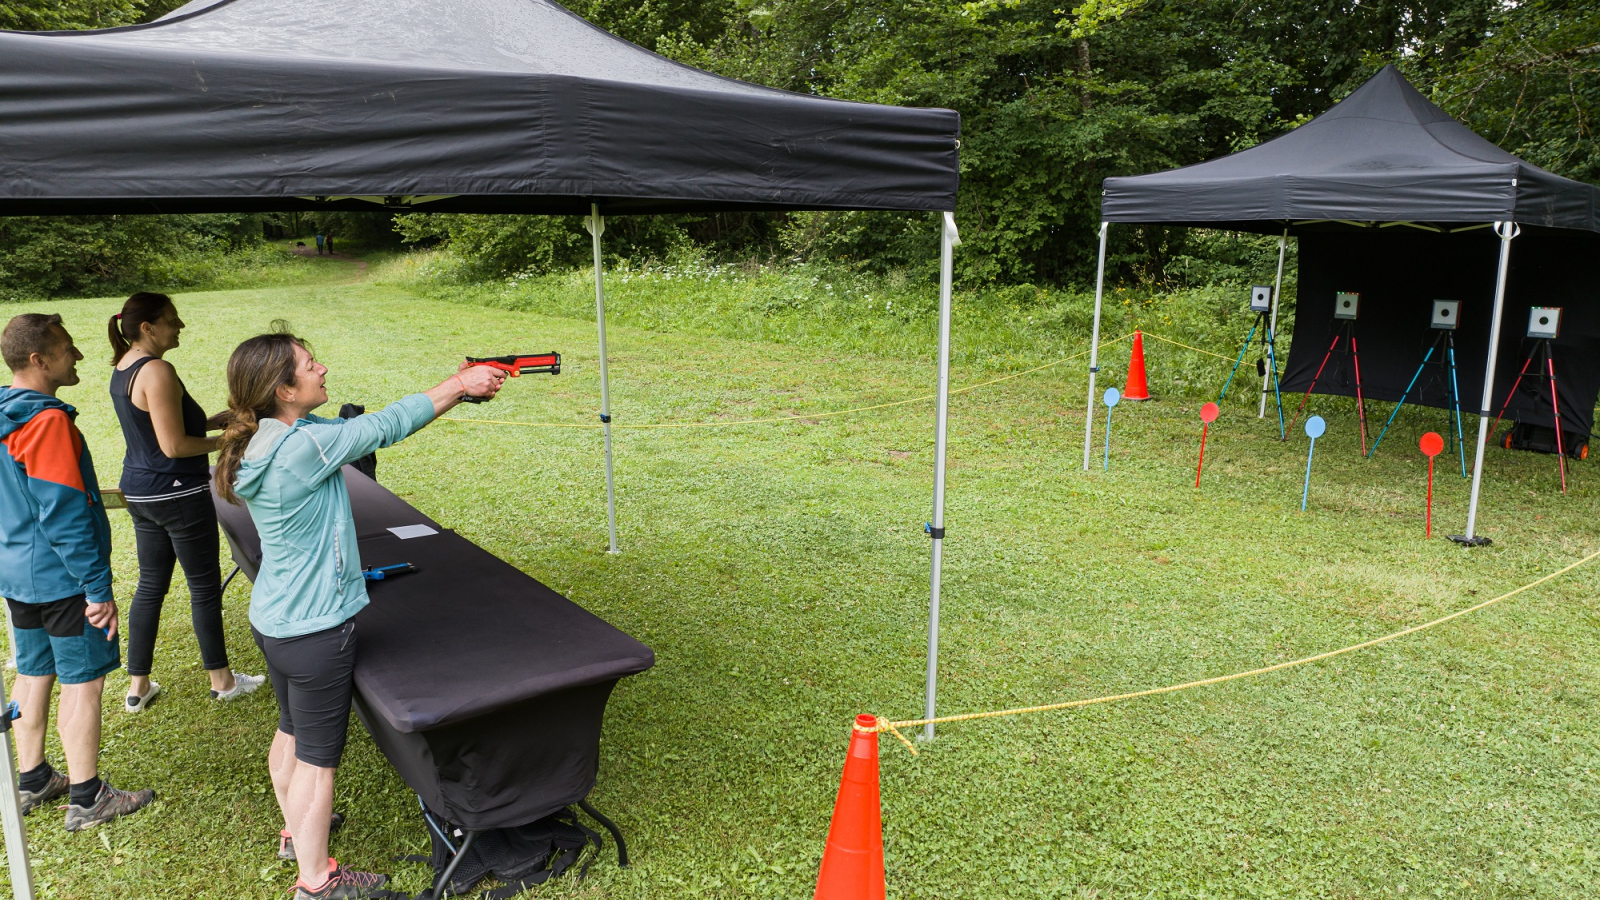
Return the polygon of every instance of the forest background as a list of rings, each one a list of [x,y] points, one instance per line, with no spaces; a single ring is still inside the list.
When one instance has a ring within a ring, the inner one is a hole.
[[[1391,61],[1443,108],[1506,149],[1563,176],[1600,183],[1600,6],[1584,0],[1085,0],[588,0],[568,0],[568,8],[618,35],[689,65],[782,89],[859,101],[956,109],[962,116],[959,282],[968,289],[1076,289],[1092,279],[1099,185],[1106,176],[1143,173],[1198,162],[1269,140],[1322,112]],[[171,290],[253,277],[283,253],[264,236],[298,237],[326,229],[357,248],[441,247],[447,249],[453,278],[482,281],[556,273],[586,264],[588,239],[576,218],[376,213],[0,218],[0,299],[105,294],[144,288]],[[932,279],[938,232],[925,214],[855,213],[730,214],[621,218],[607,231],[608,252],[626,264],[692,257],[715,264],[821,265],[918,282]],[[1201,230],[1153,227],[1113,229],[1109,278],[1116,284],[1159,291],[1247,281],[1273,266],[1276,241]],[[102,28],[149,21],[181,5],[177,0],[0,0],[0,28],[23,30]]]

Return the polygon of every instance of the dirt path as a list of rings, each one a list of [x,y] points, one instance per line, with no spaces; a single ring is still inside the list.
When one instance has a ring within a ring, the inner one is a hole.
[[[299,256],[324,260],[335,261],[354,266],[354,275],[353,282],[358,282],[364,280],[367,274],[368,264],[365,260],[340,253],[317,253],[315,247],[302,245],[298,245],[292,248],[292,252]]]

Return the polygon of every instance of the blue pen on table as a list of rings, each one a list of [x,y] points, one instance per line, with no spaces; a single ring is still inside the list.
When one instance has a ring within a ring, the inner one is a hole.
[[[376,567],[368,567],[362,571],[366,581],[381,581],[388,577],[409,573],[417,571],[416,565],[408,563],[403,563],[386,566]]]

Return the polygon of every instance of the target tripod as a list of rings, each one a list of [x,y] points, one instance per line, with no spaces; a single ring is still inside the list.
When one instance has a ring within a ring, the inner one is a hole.
[[[1550,394],[1563,493],[1567,492],[1567,481],[1565,467],[1565,455],[1559,410],[1556,380],[1554,376],[1552,342],[1550,338],[1538,338],[1530,351],[1499,412],[1488,434],[1493,435],[1523,379],[1527,376],[1530,365],[1539,357],[1543,360],[1543,371],[1535,370],[1532,377],[1536,379],[1544,378],[1549,381]],[[1538,389],[1533,388],[1534,397],[1538,397]]]
[[[1309,398],[1329,361],[1336,352],[1342,354],[1340,362],[1336,366],[1336,371],[1344,365],[1343,357],[1348,357],[1354,376],[1358,417],[1363,455],[1367,455],[1367,426],[1359,365],[1359,359],[1356,340],[1354,332],[1355,320],[1351,319],[1337,320],[1342,323],[1339,333],[1335,335],[1294,416],[1290,421],[1291,428],[1305,408]],[[1346,341],[1346,349],[1342,351],[1338,349],[1341,338]]]
[[[1443,349],[1437,364],[1441,369],[1439,375],[1447,396],[1451,400],[1448,410],[1454,424],[1452,441],[1459,455],[1462,477],[1467,477],[1462,427],[1458,381],[1456,371],[1453,330],[1440,330],[1433,343],[1426,352],[1422,361],[1368,454],[1368,458],[1374,455],[1384,435],[1397,416],[1421,376],[1433,360],[1435,354]]]
[[[1265,384],[1267,376],[1267,365],[1271,367],[1271,381],[1277,406],[1280,426],[1280,436],[1285,438],[1286,434],[1274,347],[1275,343],[1268,312],[1260,311],[1246,338],[1236,362],[1218,398],[1219,403],[1224,399],[1234,377],[1247,353],[1255,334],[1260,330],[1266,338],[1258,344],[1264,352],[1264,356],[1258,360],[1257,369]]]

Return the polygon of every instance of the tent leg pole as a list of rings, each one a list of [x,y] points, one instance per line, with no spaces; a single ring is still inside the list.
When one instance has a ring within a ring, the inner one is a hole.
[[[960,243],[953,213],[947,212],[942,215],[941,234],[939,354],[934,489],[932,517],[927,529],[932,539],[928,646],[925,703],[925,719],[935,717],[938,664],[938,638],[944,530],[944,505],[948,407],[953,263],[953,248]],[[935,727],[931,723],[925,726],[923,740],[933,740]]]
[[[1084,442],[1084,458],[1083,467],[1085,471],[1089,470],[1092,439],[1092,425],[1096,377],[1098,370],[1098,339],[1101,321],[1103,290],[1108,223],[1102,220],[1099,233],[1097,274],[1094,317],[1092,330]]]
[[[605,225],[597,204],[591,203],[591,214],[585,224],[592,237],[597,317],[601,396],[601,419],[604,435],[604,443],[609,553],[619,553],[616,531],[613,450],[609,401],[608,358],[607,352],[601,238]]]
[[[1277,334],[1277,318],[1280,301],[1281,288],[1285,256],[1288,229],[1286,225],[1284,231],[1280,237],[1277,269],[1274,286],[1268,334],[1269,352]],[[1258,418],[1264,418],[1268,387],[1267,381],[1264,377]],[[1280,399],[1280,426],[1282,416]],[[1276,369],[1273,375],[1276,380]]]
[[[1509,266],[1510,243],[1521,231],[1514,222],[1496,222],[1494,228],[1501,241],[1483,392],[1480,407],[1480,424],[1473,469],[1466,534],[1459,536],[1459,542],[1470,546],[1488,542],[1478,538],[1475,531],[1477,510],[1480,494],[1483,458],[1488,437],[1489,412],[1492,401],[1493,384]]]
[[[7,717],[3,723],[3,758],[0,762],[0,822],[4,829],[9,874],[15,900],[35,900],[34,887],[25,829],[20,804],[16,759],[14,755],[12,732],[3,677],[0,677],[0,716]]]

